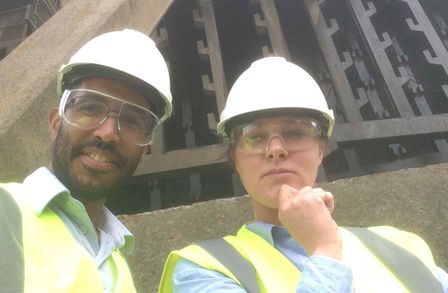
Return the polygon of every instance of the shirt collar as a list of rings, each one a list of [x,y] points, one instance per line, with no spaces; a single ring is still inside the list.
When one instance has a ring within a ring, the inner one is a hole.
[[[98,228],[102,230],[112,236],[117,244],[121,251],[126,254],[130,254],[133,250],[135,241],[134,237],[131,233],[116,217],[110,210],[103,206],[102,213],[98,216],[97,221]]]
[[[247,228],[261,237],[266,241],[272,245],[275,246],[275,244],[278,240],[286,238],[290,238],[290,236],[286,228],[268,223],[256,221],[251,223],[247,224]]]
[[[247,224],[247,228],[261,237],[266,241],[272,245],[274,245],[274,240],[272,236],[272,230],[275,226],[271,224],[268,223],[255,221],[251,223]]]
[[[72,198],[69,191],[47,167],[41,167],[25,178],[23,184],[30,195],[28,198],[32,208],[38,215],[41,215],[46,207],[56,198],[65,197],[65,200],[77,200]],[[99,216],[98,224],[99,228],[113,237],[122,251],[127,254],[133,250],[134,244],[134,237],[131,233],[107,208],[103,206],[102,212]]]
[[[65,186],[45,167],[41,167],[25,178],[23,184],[27,190],[27,194],[33,195],[28,197],[28,199],[33,209],[39,216],[44,210],[53,199],[59,196],[69,196],[69,192]]]

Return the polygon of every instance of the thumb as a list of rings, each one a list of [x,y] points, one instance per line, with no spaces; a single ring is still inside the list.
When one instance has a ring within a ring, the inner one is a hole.
[[[285,184],[283,184],[280,188],[277,198],[278,204],[279,209],[286,208],[290,201],[294,196],[295,193],[297,193],[297,190],[290,186]]]

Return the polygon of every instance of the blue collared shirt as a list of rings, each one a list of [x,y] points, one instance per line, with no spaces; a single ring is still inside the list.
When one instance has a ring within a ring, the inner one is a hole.
[[[353,276],[351,269],[339,261],[323,256],[314,256],[308,257],[303,247],[297,244],[291,237],[285,228],[261,222],[255,222],[247,225],[247,228],[261,237],[277,249],[289,259],[301,272],[300,282],[297,283],[296,292],[352,292]],[[231,279],[224,275],[218,272],[205,269],[185,259],[180,259],[176,264],[174,269],[173,284],[173,292],[193,292],[197,293],[206,292],[247,292]]]
[[[117,278],[115,266],[111,255],[114,250],[119,249],[124,253],[128,254],[132,251],[134,244],[134,237],[114,215],[105,207],[103,207],[97,218],[97,227],[100,236],[99,241],[94,227],[89,217],[83,204],[72,197],[66,187],[46,168],[42,167],[35,171],[26,178],[23,183],[25,187],[32,196],[29,197],[31,206],[37,214],[41,214],[46,207],[50,207],[61,219],[64,224],[74,237],[90,254],[94,260],[100,272],[103,286],[104,292],[113,292]]]
[[[296,242],[290,235],[285,228],[261,222],[255,222],[247,225],[248,229],[257,234],[277,249],[284,255],[300,270],[302,274],[296,288],[296,292],[354,292],[353,285],[353,275],[351,269],[339,261],[322,256],[314,256],[308,257],[303,247]],[[209,292],[247,292],[231,279],[219,272],[205,269],[192,262],[185,259],[181,259],[175,264],[173,279],[173,292],[192,292],[196,293]],[[439,268],[439,278],[443,288],[443,292],[448,293],[448,274]]]

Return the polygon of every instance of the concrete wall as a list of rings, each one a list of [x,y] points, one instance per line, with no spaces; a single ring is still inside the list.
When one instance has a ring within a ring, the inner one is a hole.
[[[57,104],[55,77],[58,69],[80,46],[93,37],[103,32],[130,27],[149,34],[156,25],[173,0],[78,0],[64,3],[63,8],[54,16],[16,48],[0,62],[0,167],[0,181],[15,180],[22,178],[28,172],[38,166],[47,164],[49,159],[49,140],[47,130],[47,119],[49,109]]]
[[[448,232],[448,164],[439,164],[417,169],[410,169],[342,180],[320,185],[325,189],[333,192],[336,200],[335,219],[340,226],[359,226],[390,225],[417,233],[428,242],[434,254],[437,264],[448,270],[448,250],[446,243]],[[235,232],[241,224],[251,220],[251,207],[247,197],[217,200],[148,213],[120,217],[135,235],[137,240],[136,249],[129,259],[139,292],[156,292],[164,261],[169,251],[180,248],[192,242],[216,237]]]

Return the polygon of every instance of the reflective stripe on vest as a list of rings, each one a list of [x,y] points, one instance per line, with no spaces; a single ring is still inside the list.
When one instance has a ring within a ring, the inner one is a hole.
[[[100,274],[93,259],[83,246],[76,241],[59,217],[48,207],[38,216],[27,202],[27,193],[23,185],[15,183],[0,184],[0,188],[4,188],[14,198],[20,209],[22,218],[23,242],[23,255],[25,263],[25,278],[24,282],[25,292],[103,292]],[[112,255],[117,272],[117,278],[114,292],[135,292],[130,272],[126,262],[119,252],[115,251]]]
[[[244,226],[238,231],[237,236],[228,236],[224,238],[231,244],[247,259],[254,265],[258,274],[258,282],[261,292],[294,292],[301,274],[292,263],[266,241]],[[357,292],[409,292],[388,268],[354,235],[346,229],[341,228],[341,233],[343,240],[343,261],[352,269],[354,277],[354,285]],[[166,262],[160,286],[159,292],[172,292],[172,274],[176,262],[181,256],[205,268],[223,273],[239,284],[238,279],[218,261],[197,245],[191,245],[179,251],[175,251],[170,254]],[[413,234],[390,227],[373,227],[368,229],[380,235],[413,254],[436,276],[434,262],[429,248],[421,238]]]

